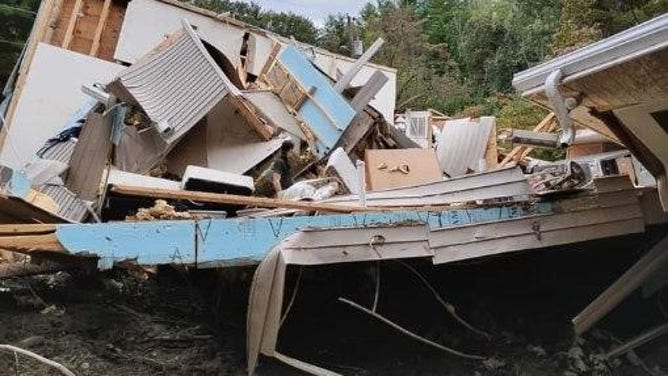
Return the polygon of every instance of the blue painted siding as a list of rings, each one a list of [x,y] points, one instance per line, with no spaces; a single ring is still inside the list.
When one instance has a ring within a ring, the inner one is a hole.
[[[298,111],[301,116],[317,137],[316,148],[316,153],[322,157],[334,146],[355,115],[355,111],[343,97],[335,91],[326,77],[316,69],[306,57],[295,46],[287,46],[281,51],[278,60],[307,91],[311,86],[316,88],[311,100],[307,99]]]
[[[352,227],[366,225],[384,225],[408,222],[426,223],[432,228],[438,228],[516,218],[536,214],[549,214],[552,210],[552,204],[542,203],[531,207],[511,206],[455,210],[437,212],[415,211],[308,216],[250,219],[217,219],[194,221],[169,221],[128,223],[118,222],[95,224],[66,224],[57,226],[57,235],[60,242],[72,253],[88,252],[98,254],[102,260],[101,268],[111,267],[114,261],[136,258],[140,264],[161,264],[174,263],[231,265],[249,262],[259,262],[275,244],[297,231],[308,228]]]

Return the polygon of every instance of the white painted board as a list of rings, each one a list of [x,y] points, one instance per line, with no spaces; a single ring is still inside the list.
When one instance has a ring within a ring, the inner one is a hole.
[[[76,111],[90,99],[81,89],[82,85],[91,85],[96,82],[107,83],[124,67],[120,65],[46,44],[40,43],[37,47],[28,71],[28,75],[20,95],[18,104],[11,120],[8,134],[0,154],[0,163],[16,169],[21,169],[34,158],[36,153],[48,139],[60,132]]]
[[[225,54],[234,66],[238,66],[240,59],[240,53],[245,30],[236,26],[225,23],[204,15],[198,14],[176,6],[154,0],[133,0],[128,4],[114,58],[123,62],[134,63],[164,40],[166,36],[180,29],[184,19],[191,24],[202,38]]]

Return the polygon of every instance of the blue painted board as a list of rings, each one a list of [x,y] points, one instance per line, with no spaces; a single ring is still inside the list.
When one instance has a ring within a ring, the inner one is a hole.
[[[215,219],[194,221],[116,222],[93,224],[69,224],[59,225],[56,233],[60,242],[72,253],[88,252],[97,254],[102,260],[101,268],[110,267],[114,261],[136,258],[139,263],[149,265],[175,263],[197,264],[201,266],[230,265],[260,262],[274,245],[299,230],[309,228],[351,227],[365,225],[379,225],[408,222],[427,223],[432,229],[515,218],[536,214],[549,214],[552,210],[552,204],[542,203],[530,207],[514,206],[453,210],[439,212],[411,211],[376,213],[364,213],[312,216],[282,217],[273,218]]]
[[[356,113],[343,96],[335,91],[333,87],[326,77],[316,69],[303,53],[293,46],[285,46],[278,57],[278,62],[307,90],[312,87],[317,88],[312,96],[305,101],[298,111],[301,116],[317,138],[316,143],[316,154],[322,157],[334,146],[350,123]]]

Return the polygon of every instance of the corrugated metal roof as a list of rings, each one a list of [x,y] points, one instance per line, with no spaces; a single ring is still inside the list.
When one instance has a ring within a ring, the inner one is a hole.
[[[495,117],[481,117],[479,123],[473,122],[468,118],[448,121],[443,128],[440,135],[438,136],[436,152],[439,163],[444,172],[451,177],[455,177],[463,175],[469,172],[476,172],[481,171],[479,164],[485,157],[485,153],[490,134],[495,122]]]
[[[109,85],[110,90],[121,98],[127,97],[127,92],[139,104],[161,131],[170,130],[161,134],[167,143],[173,143],[189,130],[201,119],[227,94],[240,95],[239,90],[232,84],[212,58],[191,26],[184,21],[183,31],[171,45],[166,46],[162,45],[152,52],[145,58],[120,73],[116,80]]]

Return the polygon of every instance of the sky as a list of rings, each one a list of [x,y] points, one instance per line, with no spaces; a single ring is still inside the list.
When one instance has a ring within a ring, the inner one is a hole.
[[[253,0],[265,9],[269,9],[280,12],[286,12],[290,11],[297,14],[304,16],[312,20],[316,26],[322,26],[326,19],[327,15],[339,13],[349,14],[355,17],[367,2],[367,0]]]

